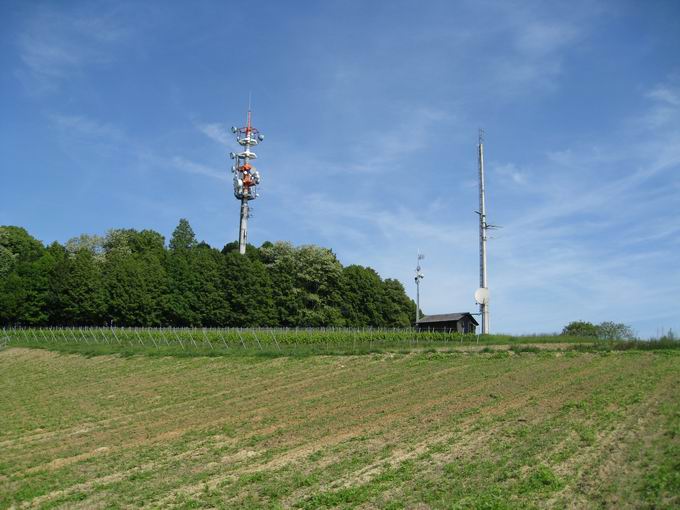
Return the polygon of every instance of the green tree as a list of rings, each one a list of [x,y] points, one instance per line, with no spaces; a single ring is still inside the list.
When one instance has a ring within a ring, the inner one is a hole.
[[[119,325],[132,326],[155,326],[162,325],[164,321],[164,306],[168,283],[165,267],[166,254],[163,236],[151,230],[136,231],[131,229],[109,231],[104,243],[105,253],[105,261],[103,269],[103,277],[108,306],[107,315],[109,320]]]
[[[244,257],[236,252],[231,252],[224,255],[222,288],[224,293],[225,299],[229,306],[227,325],[234,326],[266,326],[276,324],[276,314],[272,292],[272,282],[265,265],[258,260],[253,260],[248,257]]]
[[[75,254],[83,249],[88,251],[99,260],[102,261],[104,252],[104,244],[105,240],[103,237],[96,235],[82,234],[79,236],[68,240],[65,245],[66,251],[71,254]]]
[[[252,244],[246,243],[246,251],[245,255],[252,259],[262,260],[261,257],[260,250]],[[225,255],[229,253],[239,253],[239,241],[233,241],[224,245],[224,246],[221,252]]]
[[[566,336],[583,337],[598,337],[598,328],[593,324],[589,322],[583,321],[574,321],[565,326],[561,334]]]
[[[289,243],[279,242],[260,247],[261,257],[268,270],[272,283],[273,290],[272,294],[276,315],[276,324],[283,326],[297,326],[303,307],[302,290],[296,286],[297,263],[293,246]]]
[[[0,247],[4,248],[13,255],[16,261],[21,262],[28,262],[35,261],[45,253],[45,247],[41,242],[30,235],[24,228],[13,226],[0,226]]]
[[[224,257],[220,252],[201,242],[194,251],[192,266],[195,278],[200,288],[196,293],[196,302],[201,325],[210,327],[221,326],[227,324],[231,311],[223,286],[223,270],[222,266]],[[275,324],[275,315],[273,316],[274,321],[267,324]]]
[[[10,250],[10,249],[4,246],[0,246],[0,281],[10,273],[14,270],[15,264],[15,256]]]
[[[383,312],[383,325],[390,327],[408,327],[412,324],[414,319],[416,306],[415,302],[408,297],[402,284],[397,279],[386,279],[383,283],[383,293],[385,301],[382,308]]]
[[[180,251],[187,251],[196,247],[197,241],[194,232],[187,219],[181,218],[178,225],[174,230],[169,244],[170,250],[175,252]]]
[[[169,244],[170,248],[166,263],[168,278],[168,292],[165,302],[165,319],[168,323],[179,326],[201,326],[201,314],[198,303],[198,295],[201,291],[201,282],[193,266],[194,258],[194,250],[197,244],[194,232],[189,223],[186,219],[181,219],[172,236]]]
[[[342,279],[342,267],[331,250],[311,245],[302,246],[297,248],[286,242],[278,242],[260,247],[260,256],[268,268],[274,288],[274,300],[280,324],[288,326],[324,326],[345,324],[340,307],[342,299],[341,287]]]
[[[49,278],[56,261],[53,255],[45,248],[41,242],[34,238],[23,228],[12,226],[1,226],[0,231],[0,247],[2,251],[4,262],[4,276],[0,277],[0,321],[4,324],[16,324],[39,325],[47,324],[49,320],[48,306],[49,294]]]
[[[344,292],[342,306],[344,315],[348,325],[356,327],[367,326],[384,326],[383,309],[386,300],[383,293],[382,282],[379,275],[372,269],[357,265],[351,265],[343,269],[343,288]]]
[[[102,273],[103,261],[98,260],[97,256],[90,248],[85,247],[78,249],[74,254],[69,254],[56,264],[52,277],[53,309],[51,316],[53,323],[73,325],[99,325],[105,322],[106,312],[106,295]]]
[[[609,321],[605,321],[597,326],[597,334],[598,338],[606,340],[634,340],[636,336],[631,327],[622,323],[616,323]]]

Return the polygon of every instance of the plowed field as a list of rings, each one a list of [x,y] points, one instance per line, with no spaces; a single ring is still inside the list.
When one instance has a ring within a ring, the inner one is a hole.
[[[263,358],[249,357],[149,357],[85,356],[13,347],[0,352],[0,507],[126,508],[130,507],[375,508],[677,507],[680,503],[680,355],[676,352],[421,353]]]

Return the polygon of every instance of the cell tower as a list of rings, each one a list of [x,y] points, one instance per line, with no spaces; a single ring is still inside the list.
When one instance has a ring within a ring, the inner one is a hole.
[[[416,305],[417,303],[416,312],[416,326],[420,318],[419,292],[419,288],[420,282],[424,277],[424,275],[421,270],[420,261],[424,259],[425,255],[418,252],[417,259],[417,265],[415,273],[415,281],[417,288],[417,296]]]
[[[479,306],[482,322],[482,334],[489,334],[489,293],[487,279],[487,258],[486,253],[487,231],[494,226],[488,224],[486,219],[485,198],[484,165],[484,134],[481,128],[479,132],[478,155],[479,177],[479,210],[477,213],[479,216],[479,236],[480,270],[480,287],[475,293],[475,299]]]
[[[239,231],[239,254],[245,254],[248,234],[248,219],[250,215],[249,201],[257,198],[256,186],[260,183],[260,175],[256,168],[250,164],[250,160],[254,160],[258,156],[250,149],[263,141],[264,137],[256,128],[252,127],[252,113],[249,106],[247,117],[247,125],[243,127],[232,127],[231,131],[235,134],[237,143],[242,147],[242,151],[237,153],[231,152],[230,156],[235,162],[231,169],[234,174],[233,184],[235,197],[241,201]]]

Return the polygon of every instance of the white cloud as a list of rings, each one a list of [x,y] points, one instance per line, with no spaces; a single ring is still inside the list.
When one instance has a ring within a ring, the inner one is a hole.
[[[25,24],[17,40],[19,55],[24,67],[16,72],[33,91],[41,93],[56,90],[64,79],[71,78],[88,66],[108,63],[113,60],[113,48],[129,36],[129,30],[111,17],[103,15],[68,15],[55,11],[48,7],[42,7],[37,9]]]
[[[667,84],[660,84],[655,87],[646,94],[646,97],[652,101],[651,107],[642,115],[641,124],[649,129],[657,129],[677,125],[680,121],[680,87]]]
[[[230,132],[225,125],[218,123],[202,123],[196,125],[200,132],[201,132],[209,138],[225,146],[229,147],[234,145],[234,139]]]
[[[527,173],[521,170],[513,163],[507,163],[498,165],[494,164],[490,166],[490,170],[497,176],[507,183],[512,184],[517,187],[524,187],[528,182]]]
[[[123,154],[141,164],[145,168],[166,169],[170,167],[186,173],[208,177],[222,181],[231,181],[226,171],[193,161],[185,157],[177,155],[170,157],[165,156],[138,142],[130,139],[124,131],[117,126],[82,115],[51,114],[49,118],[58,129],[60,136],[68,147],[72,147],[69,152],[82,154],[85,148],[98,147],[98,155],[109,154]]]
[[[49,119],[62,130],[67,131],[72,134],[77,134],[95,138],[100,138],[110,141],[120,141],[126,138],[120,129],[108,123],[100,122],[86,116],[76,115],[52,114]]]
[[[539,58],[548,57],[563,50],[573,42],[579,34],[578,30],[568,22],[546,21],[534,21],[529,23],[524,23],[518,31],[515,42],[516,47],[519,53],[527,57]]]
[[[647,93],[647,97],[669,104],[676,107],[680,107],[680,90],[674,89],[667,85],[659,85]]]
[[[194,162],[178,156],[174,156],[171,161],[174,167],[185,172],[209,177],[223,181],[230,181],[230,180],[225,171],[215,169],[209,166]]]

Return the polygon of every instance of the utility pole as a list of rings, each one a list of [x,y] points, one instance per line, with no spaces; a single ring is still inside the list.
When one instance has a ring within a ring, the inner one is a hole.
[[[485,198],[484,163],[484,132],[480,129],[479,133],[478,154],[479,178],[479,240],[480,272],[480,288],[475,295],[475,297],[479,305],[482,323],[482,334],[489,334],[489,297],[487,277],[487,255],[486,250],[487,234],[489,227],[486,217]]]
[[[250,215],[249,201],[253,200],[259,196],[256,191],[256,187],[261,181],[260,175],[256,168],[250,164],[250,160],[254,160],[258,156],[250,149],[264,140],[264,136],[260,134],[258,130],[252,126],[252,113],[249,106],[247,117],[247,125],[243,127],[231,127],[232,132],[236,135],[237,143],[244,149],[238,153],[230,152],[230,158],[236,161],[231,170],[234,175],[234,195],[240,202],[239,243],[239,254],[245,255],[248,233],[248,219]]]
[[[419,292],[419,288],[420,282],[424,277],[423,273],[421,272],[420,261],[425,258],[423,253],[418,252],[417,259],[417,264],[415,277],[415,281],[417,289],[417,296],[416,305],[417,303],[416,312],[416,327],[420,317]]]

